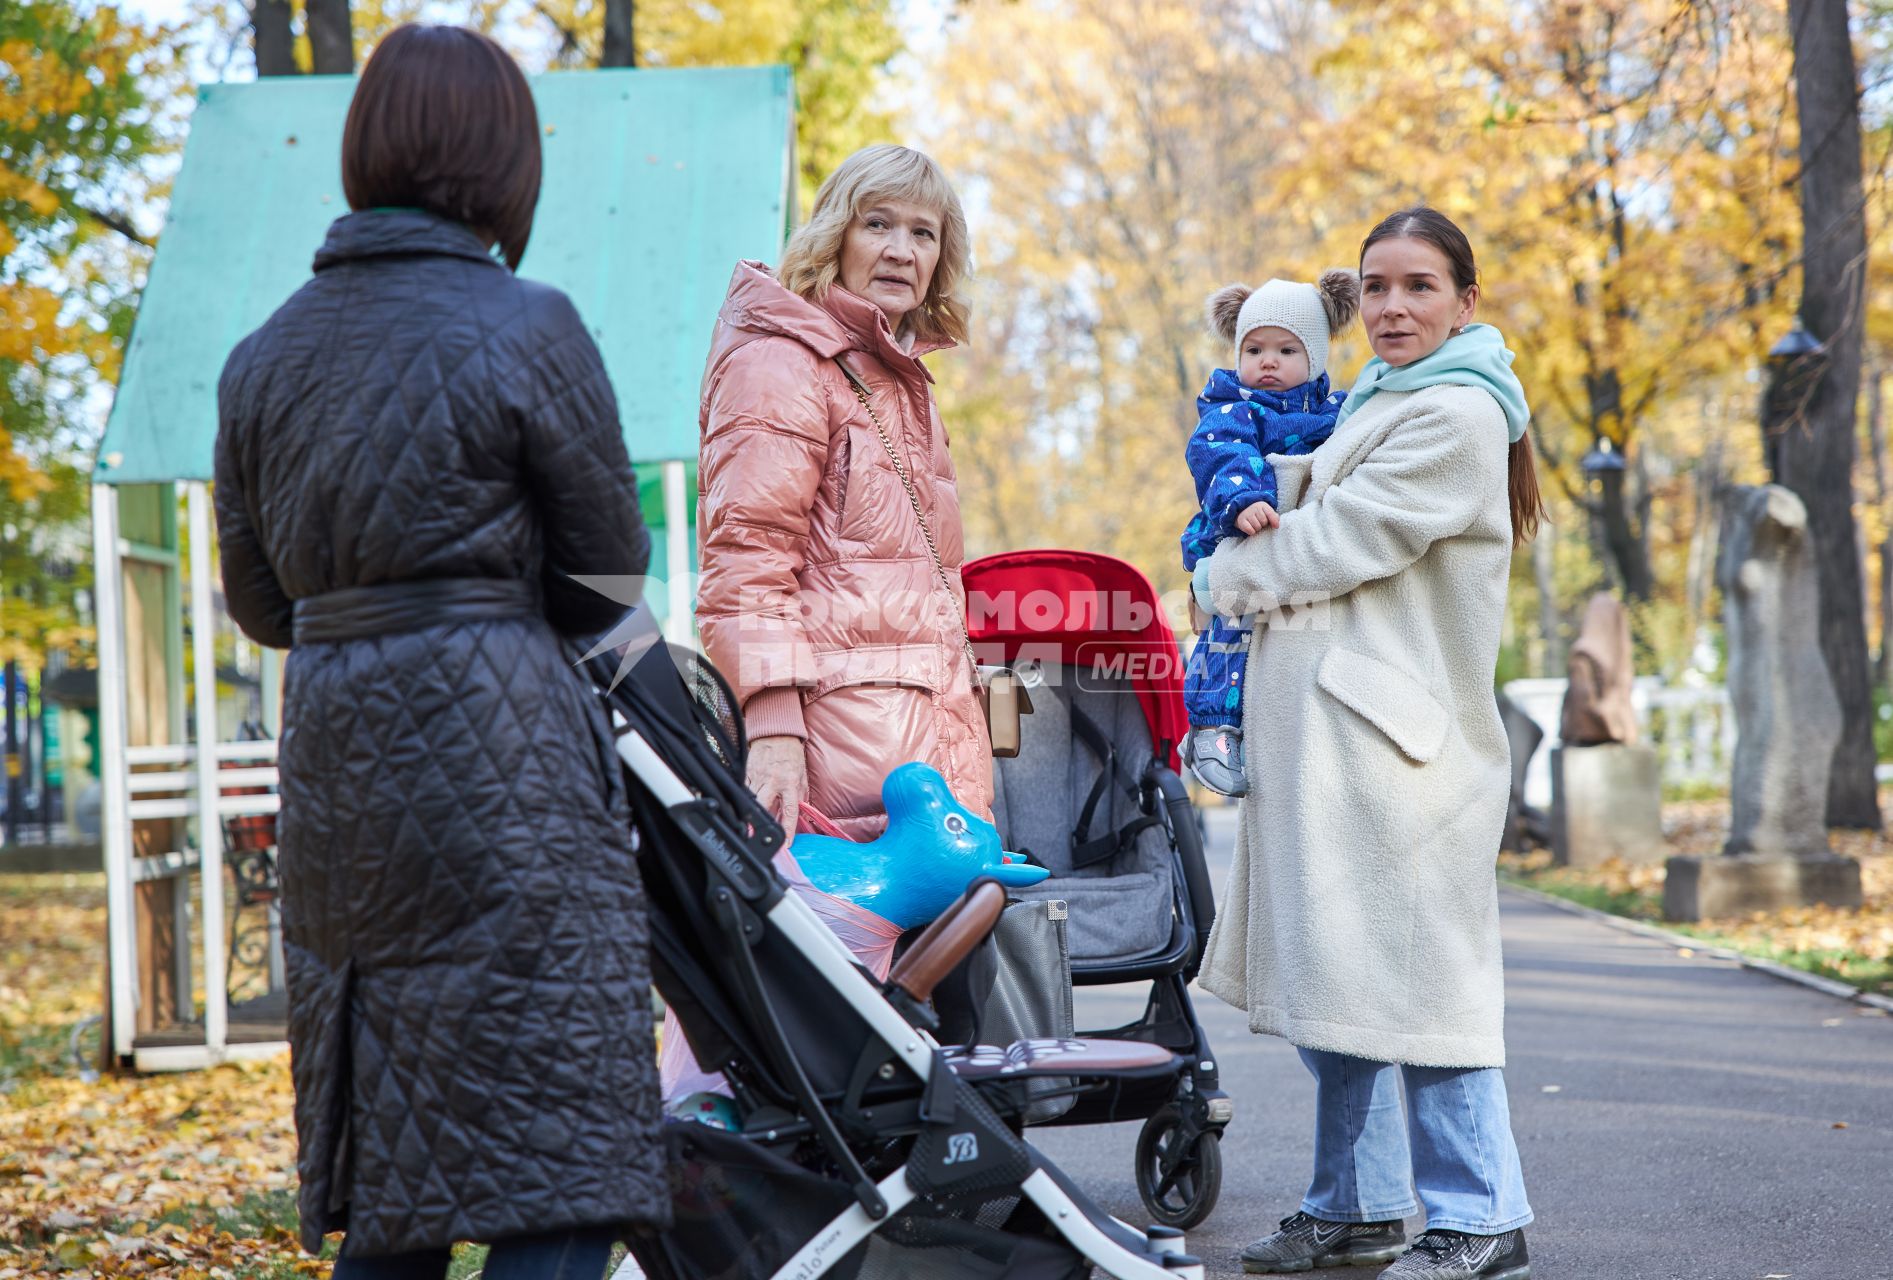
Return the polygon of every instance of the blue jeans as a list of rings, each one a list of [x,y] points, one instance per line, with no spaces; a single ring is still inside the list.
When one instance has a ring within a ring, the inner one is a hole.
[[[618,1233],[614,1228],[581,1228],[563,1232],[508,1238],[493,1243],[483,1269],[482,1280],[600,1280]],[[452,1252],[447,1248],[373,1257],[349,1257],[345,1243],[332,1273],[332,1280],[439,1280],[447,1274]]]
[[[1317,1081],[1315,1171],[1302,1210],[1318,1218],[1340,1222],[1378,1222],[1405,1219],[1424,1206],[1427,1227],[1493,1236],[1528,1224],[1533,1216],[1526,1199],[1502,1073],[1498,1068],[1449,1069],[1387,1064],[1331,1052],[1300,1049],[1301,1057]]]

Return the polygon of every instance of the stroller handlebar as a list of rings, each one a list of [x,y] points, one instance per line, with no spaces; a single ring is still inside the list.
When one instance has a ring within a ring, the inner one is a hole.
[[[928,1001],[937,985],[994,929],[1006,904],[1006,892],[997,880],[982,877],[975,882],[927,928],[894,966],[888,981],[918,1003]]]

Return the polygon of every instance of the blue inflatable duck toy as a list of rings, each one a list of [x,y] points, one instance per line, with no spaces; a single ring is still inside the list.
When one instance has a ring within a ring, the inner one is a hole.
[[[930,923],[946,910],[974,879],[989,875],[1010,889],[1044,882],[1051,871],[1005,854],[995,826],[965,809],[953,796],[940,772],[924,764],[911,762],[894,770],[883,782],[882,796],[890,824],[876,841],[858,842],[814,834],[799,834],[789,849],[812,887],[862,907],[905,930]],[[676,1117],[737,1133],[744,1127],[732,1099],[718,1092],[698,1091],[669,1104],[669,1112]]]
[[[930,766],[916,762],[896,767],[883,782],[882,797],[890,821],[884,834],[869,843],[799,833],[790,848],[805,877],[819,890],[852,902],[906,929],[928,924],[946,910],[974,879],[989,875],[1009,889],[1034,885],[1046,880],[1051,871],[1005,855],[995,826],[964,808],[951,793],[943,776]]]

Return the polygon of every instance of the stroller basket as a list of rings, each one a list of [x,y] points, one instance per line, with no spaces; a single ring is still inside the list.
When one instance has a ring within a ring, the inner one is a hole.
[[[654,1280],[771,1280],[831,1220],[845,1213],[852,1200],[845,1188],[742,1138],[698,1125],[672,1123],[665,1129],[672,1183],[674,1223],[668,1234],[639,1243],[638,1262]],[[1022,1218],[1023,1195],[1015,1190],[914,1202],[832,1265],[826,1275],[843,1280],[998,1280],[1011,1275],[1079,1280],[1092,1265],[1077,1248],[1037,1231],[1006,1231],[1006,1224]]]

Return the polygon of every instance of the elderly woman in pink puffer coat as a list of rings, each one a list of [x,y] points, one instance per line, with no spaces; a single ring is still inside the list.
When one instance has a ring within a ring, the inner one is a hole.
[[[879,791],[886,773],[909,760],[932,764],[969,809],[991,816],[991,751],[964,629],[961,525],[955,475],[923,357],[965,337],[966,310],[955,294],[968,262],[967,226],[956,194],[932,159],[904,147],[877,144],[849,157],[820,188],[810,220],[791,239],[777,274],[752,261],[738,264],[715,330],[701,398],[699,626],[707,652],[736,688],[750,737],[749,784],[793,834],[803,800],[858,839],[873,838],[886,824]]]

